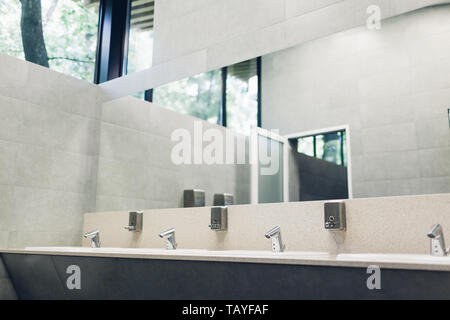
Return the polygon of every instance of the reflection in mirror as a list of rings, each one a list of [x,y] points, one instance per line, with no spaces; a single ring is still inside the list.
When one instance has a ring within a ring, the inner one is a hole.
[[[211,123],[222,125],[242,134],[249,135],[251,127],[258,125],[259,73],[259,58],[256,58],[219,69],[200,74],[161,86],[153,89],[152,101],[157,104],[186,115],[193,116]]]
[[[347,160],[349,156],[347,153],[347,133],[346,129],[340,129],[336,130],[318,130],[313,134],[299,134],[289,135],[290,149],[289,179],[290,187],[290,201],[306,201],[321,200],[344,199],[349,198],[351,185],[348,176]]]

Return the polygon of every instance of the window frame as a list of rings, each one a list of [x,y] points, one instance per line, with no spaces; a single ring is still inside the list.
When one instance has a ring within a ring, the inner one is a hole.
[[[289,140],[297,139],[306,137],[315,136],[323,134],[345,131],[346,135],[346,139],[345,148],[347,155],[347,177],[348,193],[349,199],[353,199],[352,171],[351,143],[351,135],[350,126],[347,124],[343,125],[308,131],[300,132],[284,135],[283,137]],[[316,147],[313,148],[316,149]]]

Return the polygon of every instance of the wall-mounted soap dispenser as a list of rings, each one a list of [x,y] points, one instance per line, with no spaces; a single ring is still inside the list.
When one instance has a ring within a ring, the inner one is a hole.
[[[345,202],[341,201],[335,201],[333,202],[326,202],[324,205],[324,221],[325,229],[332,231],[346,231],[346,221],[345,206]]]
[[[211,222],[209,226],[212,230],[219,231],[223,231],[227,230],[228,224],[228,207],[224,206],[220,207],[212,207],[211,210]]]
[[[142,231],[143,219],[143,211],[138,211],[134,212],[129,212],[129,222],[128,226],[123,227],[129,231],[139,232]]]

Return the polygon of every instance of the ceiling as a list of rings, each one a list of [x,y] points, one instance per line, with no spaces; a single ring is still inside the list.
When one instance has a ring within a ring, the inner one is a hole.
[[[238,78],[243,81],[248,81],[248,79],[256,75],[257,75],[257,59],[255,58],[250,60],[249,60],[238,63],[227,67],[228,74],[237,78]]]

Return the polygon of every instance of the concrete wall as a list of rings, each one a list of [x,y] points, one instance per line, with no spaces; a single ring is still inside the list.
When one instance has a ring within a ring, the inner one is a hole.
[[[207,48],[207,68],[217,68],[278,50],[307,41],[365,24],[369,16],[366,11],[369,5],[377,5],[381,8],[382,18],[392,17],[419,8],[435,4],[448,3],[448,1],[408,0],[296,0],[167,0],[156,2],[155,17],[154,52],[153,63],[157,64]]]
[[[450,132],[447,113],[450,95],[450,6],[440,6],[422,10],[384,21],[380,31],[370,31],[362,27],[336,34],[263,57],[262,64],[262,126],[267,129],[278,128],[282,134],[287,134],[347,124],[350,126],[351,153],[354,196],[359,197],[450,192]]]
[[[193,75],[225,66],[290,47],[298,44],[359,26],[365,25],[369,16],[366,12],[368,5],[379,5],[383,19],[428,6],[450,2],[445,0],[271,0],[165,0],[156,2],[155,17],[153,65],[152,68],[104,83],[102,87],[109,92],[112,98],[124,96],[155,87]]]
[[[49,244],[58,245],[79,244],[83,217],[84,212],[95,210],[96,167],[97,163],[100,110],[99,106],[100,92],[96,86],[21,60],[0,54],[0,247],[21,247],[25,245],[40,245]]]
[[[183,189],[203,189],[206,193],[206,205],[213,205],[213,193],[232,193],[235,197],[235,203],[242,204],[249,203],[250,181],[250,171],[248,165],[175,165],[171,159],[171,149],[179,141],[171,142],[171,135],[174,130],[183,128],[189,131],[193,142],[194,138],[194,121],[201,122],[204,131],[210,128],[218,129],[225,136],[226,129],[220,126],[209,124],[196,118],[180,114],[148,102],[130,97],[126,97],[103,104],[103,114],[101,128],[101,138],[98,177],[97,200],[96,211],[126,210],[156,208],[175,208],[183,206]]]

